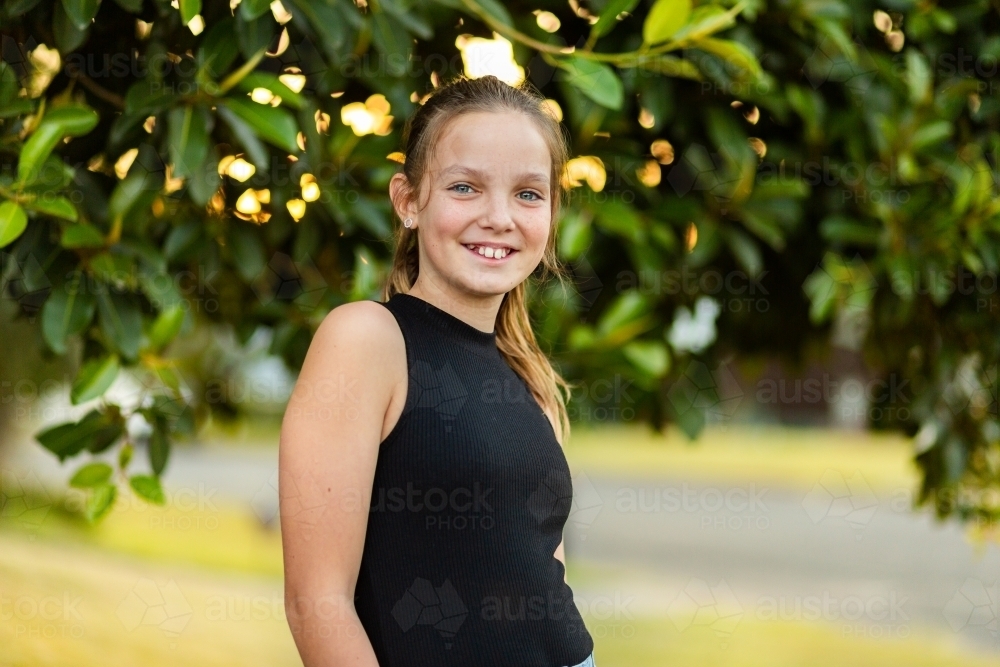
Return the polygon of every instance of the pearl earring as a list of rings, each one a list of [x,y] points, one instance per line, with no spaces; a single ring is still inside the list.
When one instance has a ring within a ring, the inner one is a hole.
[[[403,225],[409,229],[412,225],[412,218],[406,218],[408,219],[404,220]]]

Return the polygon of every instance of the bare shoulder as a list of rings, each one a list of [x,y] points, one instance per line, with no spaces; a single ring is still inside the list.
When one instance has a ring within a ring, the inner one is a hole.
[[[372,347],[376,348],[395,342],[396,338],[401,337],[395,318],[384,305],[370,300],[361,300],[340,305],[327,314],[314,336],[313,344],[323,346],[350,344],[361,348]]]

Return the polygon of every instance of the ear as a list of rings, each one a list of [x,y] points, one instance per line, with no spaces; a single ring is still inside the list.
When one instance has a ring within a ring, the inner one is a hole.
[[[389,194],[394,208],[399,218],[404,220],[409,217],[416,218],[416,208],[413,199],[416,193],[412,191],[407,178],[404,173],[395,173],[391,179],[389,185]]]

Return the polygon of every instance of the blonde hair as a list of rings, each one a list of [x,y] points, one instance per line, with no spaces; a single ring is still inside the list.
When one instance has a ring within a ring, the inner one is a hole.
[[[564,127],[547,109],[542,95],[528,81],[513,87],[491,75],[473,79],[460,75],[434,91],[407,121],[403,130],[404,160],[402,168],[412,192],[417,192],[428,165],[434,145],[448,121],[464,113],[513,111],[525,114],[535,125],[545,140],[551,155],[550,189],[551,193],[551,221],[549,234],[540,264],[542,280],[554,275],[562,284],[565,274],[555,253],[555,235],[559,213],[565,193],[561,178],[569,154]],[[542,408],[556,416],[553,426],[557,439],[561,444],[569,434],[570,426],[566,405],[572,387],[555,369],[538,344],[531,326],[527,305],[528,277],[504,296],[497,318],[496,328],[497,348],[508,364],[524,381]],[[386,301],[395,294],[409,292],[419,274],[418,231],[399,225],[396,230],[394,258],[382,292]]]

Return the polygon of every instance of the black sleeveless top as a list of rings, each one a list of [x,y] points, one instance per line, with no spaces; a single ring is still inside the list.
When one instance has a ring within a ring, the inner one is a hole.
[[[406,344],[408,391],[400,420],[379,447],[364,549],[356,588],[355,607],[381,667],[560,667],[582,663],[591,653],[594,646],[564,578],[564,565],[554,557],[572,502],[570,470],[551,425],[523,380],[508,366],[496,346],[496,334],[484,332],[417,297],[397,293],[385,305],[398,321]]]

